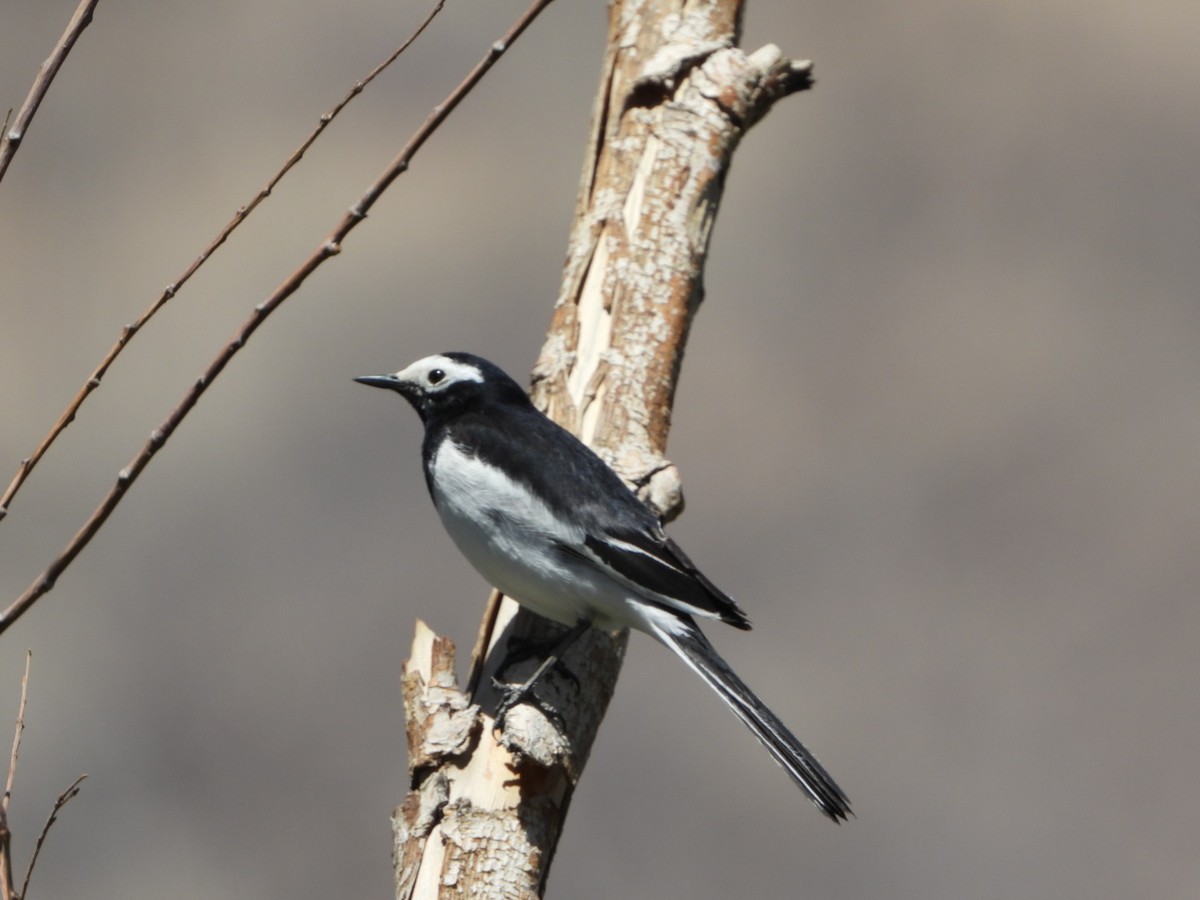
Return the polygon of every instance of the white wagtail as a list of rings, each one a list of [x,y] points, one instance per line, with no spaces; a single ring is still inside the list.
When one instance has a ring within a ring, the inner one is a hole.
[[[488,360],[455,351],[425,358],[394,374],[358,377],[357,382],[398,392],[416,409],[425,427],[422,455],[427,486],[446,530],[469,562],[494,587],[540,615],[573,628],[556,652],[588,628],[628,627],[647,633],[674,651],[713,688],[817,806],[836,822],[850,814],[849,800],[814,757],[722,660],[695,623],[696,618],[715,619],[745,630],[751,623],[734,601],[708,580],[665,532],[656,516],[589,447],[538,411],[515,381]],[[520,690],[525,690],[545,669],[545,665]]]

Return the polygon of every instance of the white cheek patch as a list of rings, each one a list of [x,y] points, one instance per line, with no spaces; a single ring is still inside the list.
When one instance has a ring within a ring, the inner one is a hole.
[[[482,383],[484,378],[481,372],[474,366],[439,355],[433,355],[417,361],[395,374],[395,378],[408,383],[417,384],[428,393],[434,393],[456,384],[467,382]],[[430,384],[428,376],[434,369],[439,369],[445,373],[445,377],[436,384]]]

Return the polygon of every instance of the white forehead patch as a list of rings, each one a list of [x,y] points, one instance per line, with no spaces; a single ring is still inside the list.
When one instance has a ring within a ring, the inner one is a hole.
[[[456,384],[467,382],[483,383],[484,379],[483,375],[475,366],[440,355],[434,355],[416,361],[395,374],[399,380],[420,386],[427,393],[441,390]],[[441,378],[437,377],[438,372],[443,373]]]

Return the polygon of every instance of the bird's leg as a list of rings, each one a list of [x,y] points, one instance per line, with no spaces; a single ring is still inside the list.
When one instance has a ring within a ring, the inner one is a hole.
[[[508,677],[509,669],[530,659],[556,658],[548,661],[548,665],[553,666],[563,678],[569,681],[576,692],[581,691],[580,679],[563,663],[562,641],[537,641],[529,637],[514,637],[509,640],[508,650],[492,678],[492,682],[499,690],[512,690]],[[546,664],[542,664],[540,678],[546,675]]]
[[[507,675],[510,669],[519,664],[535,658],[543,659],[556,654],[561,643],[561,639],[543,640],[515,636],[509,639],[504,659],[500,662],[492,679],[493,683],[497,688],[504,689],[510,686]],[[557,668],[559,673],[571,682],[577,691],[580,687],[578,679],[562,662],[561,653],[558,653]]]
[[[527,680],[521,684],[514,686],[505,685],[493,679],[494,684],[502,691],[502,697],[497,707],[494,720],[496,729],[503,729],[504,720],[508,712],[521,701],[532,698],[541,710],[554,719],[561,730],[562,722],[556,711],[537,699],[532,690],[549,669],[558,664],[562,655],[592,626],[590,620],[580,620],[554,645],[551,651]],[[500,670],[507,667],[512,660],[506,659]]]

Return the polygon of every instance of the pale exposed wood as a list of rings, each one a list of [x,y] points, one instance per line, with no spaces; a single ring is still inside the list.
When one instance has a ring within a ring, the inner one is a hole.
[[[773,46],[748,55],[736,47],[742,6],[740,0],[687,4],[674,0],[616,0],[610,6],[608,42],[559,297],[555,303],[548,337],[534,369],[533,397],[539,407],[585,439],[666,518],[683,506],[678,471],[664,457],[674,391],[689,325],[703,297],[703,265],[730,158],[745,130],[781,97],[810,85],[809,65],[788,60]],[[592,632],[564,660],[572,677],[549,676],[538,690],[563,716],[559,724],[524,704],[509,714],[503,736],[493,735],[491,715],[497,700],[490,676],[514,639],[545,639],[550,626],[505,599],[486,616],[478,646],[489,649],[470,676],[481,725],[468,754],[447,756],[413,771],[413,791],[397,813],[409,842],[397,839],[398,897],[540,897],[567,808],[616,681],[627,635]],[[430,759],[427,706],[406,689],[413,758]],[[445,661],[436,639],[418,639],[422,654]],[[454,711],[473,710],[465,693],[452,704]],[[510,680],[522,676],[521,666],[505,673]]]

